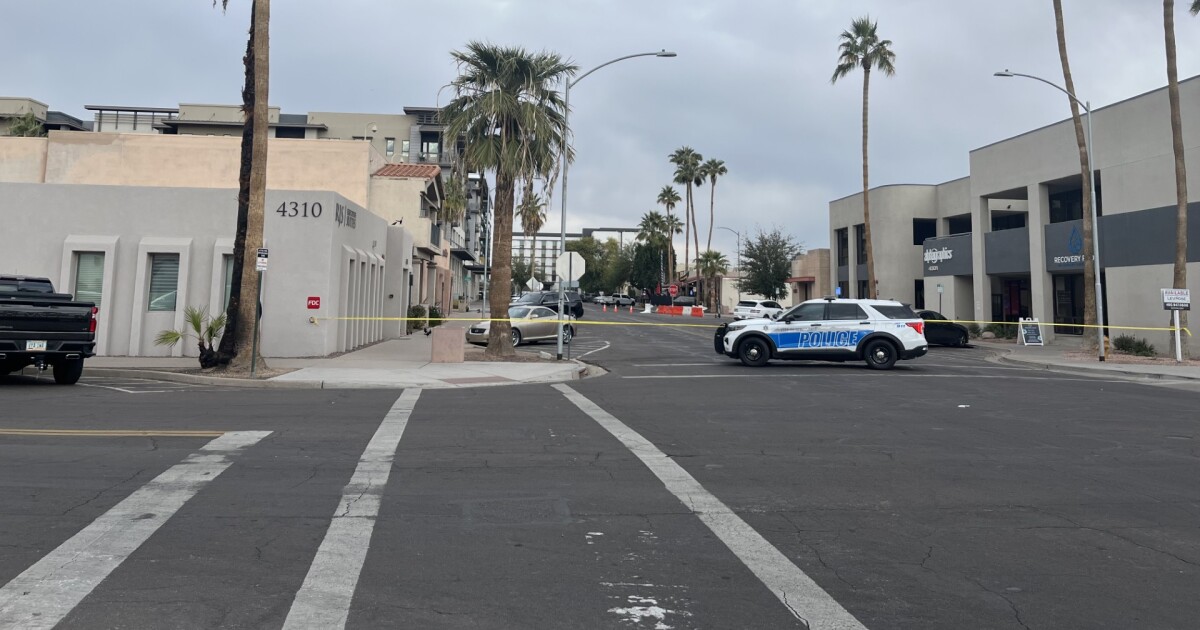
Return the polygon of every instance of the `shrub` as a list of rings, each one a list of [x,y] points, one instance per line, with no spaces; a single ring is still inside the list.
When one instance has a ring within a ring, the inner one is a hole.
[[[970,336],[973,338],[979,338],[983,332],[979,325],[975,323],[968,323],[966,327]]]
[[[1144,339],[1139,339],[1129,335],[1121,335],[1116,338],[1113,343],[1113,347],[1117,352],[1139,356],[1151,357],[1158,356],[1155,347]]]
[[[429,309],[429,316],[428,327],[432,328],[442,324],[444,315],[442,313],[439,306],[435,305],[431,305]]]
[[[425,323],[426,312],[424,307],[420,305],[411,305],[406,316],[409,318],[406,322],[406,332],[410,334],[413,330],[420,329],[425,327]]]

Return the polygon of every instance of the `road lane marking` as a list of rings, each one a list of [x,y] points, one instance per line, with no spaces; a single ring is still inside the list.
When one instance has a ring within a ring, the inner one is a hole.
[[[25,436],[54,436],[77,437],[208,437],[215,438],[224,435],[224,431],[152,430],[89,430],[67,429],[0,429],[0,435]]]
[[[881,378],[943,378],[966,379],[1033,380],[1105,383],[1121,383],[1152,384],[1156,381],[1142,381],[1131,379],[1072,378],[1067,377],[1041,376],[979,375],[899,373],[887,374],[875,374],[864,370],[859,376]],[[705,378],[789,378],[804,377],[813,378],[822,377],[843,376],[847,372],[837,372],[823,371],[810,374],[795,371],[787,373],[759,374],[706,374],[619,376],[623,379],[682,379]]]
[[[324,630],[345,627],[355,591],[370,543],[383,492],[387,484],[396,450],[421,391],[417,389],[406,389],[394,403],[365,449],[349,483],[344,488],[341,500],[302,585],[296,595],[283,626],[284,630]]]
[[[580,359],[593,353],[601,351],[606,349],[610,347],[610,342],[604,342],[605,346],[590,351],[580,355],[579,356]]]
[[[268,435],[270,431],[240,431],[227,433],[211,441],[137,490],[0,589],[0,628],[28,630],[51,629],[63,619],[71,610],[196,494],[231,465],[233,454],[257,443]]]
[[[708,491],[679,465],[642,436],[569,386],[556,384],[552,386],[620,441],[647,466],[682,503],[687,507],[761,580],[792,614],[813,629],[846,630],[866,630],[861,623],[783,554],[723,503]]]

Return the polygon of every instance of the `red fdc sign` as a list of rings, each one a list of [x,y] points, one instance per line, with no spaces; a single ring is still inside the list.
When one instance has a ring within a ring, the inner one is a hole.
[[[321,304],[321,300],[319,296],[311,296],[307,298],[307,308],[311,310],[314,309],[319,309]]]

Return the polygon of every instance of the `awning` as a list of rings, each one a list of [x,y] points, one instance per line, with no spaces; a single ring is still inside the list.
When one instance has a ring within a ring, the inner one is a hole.
[[[475,261],[476,259],[472,252],[466,248],[462,248],[452,247],[450,250],[451,255],[463,261]]]

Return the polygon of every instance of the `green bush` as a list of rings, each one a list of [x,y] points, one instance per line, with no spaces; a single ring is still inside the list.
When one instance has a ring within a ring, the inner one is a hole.
[[[420,305],[411,305],[406,316],[409,318],[406,322],[406,327],[407,333],[412,333],[413,330],[421,329],[425,327],[425,323],[426,312],[424,307]]]
[[[990,332],[994,334],[996,338],[1011,339],[1015,339],[1018,331],[1016,324],[994,323],[987,324],[981,332]]]
[[[978,324],[974,323],[968,323],[966,327],[970,336],[973,338],[978,338],[982,335],[982,330]]]
[[[1113,342],[1113,347],[1118,353],[1131,354],[1138,356],[1153,357],[1157,355],[1155,347],[1144,339],[1139,339],[1129,335],[1120,335]]]
[[[442,324],[444,315],[442,313],[439,306],[435,305],[431,305],[429,309],[429,316],[428,327],[432,328]]]

